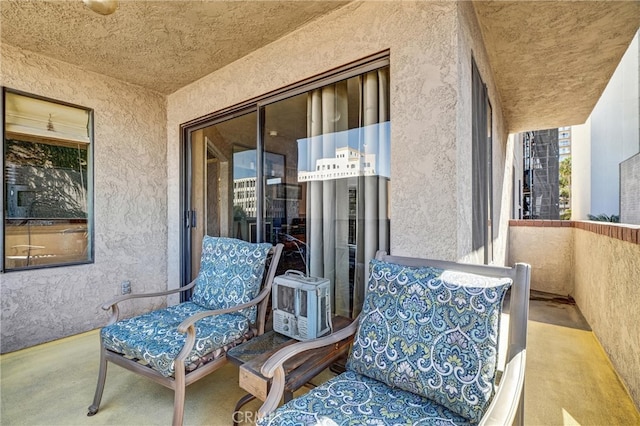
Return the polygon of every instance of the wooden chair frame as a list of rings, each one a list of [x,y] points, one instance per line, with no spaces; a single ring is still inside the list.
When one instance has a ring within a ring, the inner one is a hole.
[[[174,377],[166,377],[157,371],[115,352],[106,349],[101,338],[100,347],[100,366],[97,385],[93,403],[88,410],[88,416],[94,416],[98,411],[104,388],[108,361],[146,377],[174,391],[174,408],[172,425],[176,426],[182,425],[184,413],[184,406],[186,387],[219,368],[227,362],[225,354],[189,372],[185,371],[185,360],[192,350],[196,340],[195,323],[205,317],[229,313],[252,307],[257,305],[257,311],[255,327],[258,335],[264,333],[266,314],[272,286],[276,271],[284,244],[279,243],[269,251],[268,267],[263,278],[262,288],[258,295],[250,301],[232,308],[206,311],[196,314],[183,321],[177,331],[188,334],[185,343],[175,360],[175,372]],[[164,296],[187,291],[193,289],[197,283],[195,279],[188,286],[162,292],[142,294],[133,294],[117,297],[102,305],[103,310],[112,310],[107,326],[119,320],[119,311],[118,304],[127,300],[139,298]]]
[[[483,265],[465,264],[454,262],[395,256],[388,255],[379,251],[376,255],[376,259],[408,266],[429,266],[495,277],[507,277],[512,279],[513,283],[510,291],[508,343],[505,368],[495,395],[479,425],[498,424],[524,424],[524,387],[526,356],[527,327],[529,304],[530,276],[530,265],[519,263],[512,267],[502,267]],[[300,352],[333,344],[356,333],[358,326],[358,318],[349,326],[330,335],[320,338],[291,345],[280,350],[265,362],[261,370],[263,376],[273,379],[270,391],[265,402],[258,411],[258,418],[262,418],[274,411],[281,401],[284,389],[285,377],[283,365],[286,361]]]

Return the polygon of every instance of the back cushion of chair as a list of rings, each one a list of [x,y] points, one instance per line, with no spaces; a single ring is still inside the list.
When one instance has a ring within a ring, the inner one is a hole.
[[[375,260],[371,261],[371,271],[359,326],[347,365],[348,369],[396,387],[427,397],[474,422],[479,421],[494,395],[494,381],[498,357],[498,337],[502,300],[512,281],[507,278],[495,278],[428,267],[411,267]]]
[[[230,308],[249,301],[259,294],[268,254],[272,246],[268,243],[253,243],[231,238],[205,236],[203,240],[200,269],[191,302],[212,310]],[[254,307],[247,310],[241,311],[250,321],[255,322],[256,308]]]

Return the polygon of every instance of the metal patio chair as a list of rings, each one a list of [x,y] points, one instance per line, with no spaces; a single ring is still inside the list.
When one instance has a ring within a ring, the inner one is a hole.
[[[387,255],[379,252],[371,263],[363,308],[358,318],[348,327],[325,337],[288,346],[275,354],[262,366],[261,374],[274,379],[268,397],[258,412],[258,426],[306,424],[332,425],[363,424],[501,424],[523,423],[523,413],[526,343],[530,279],[530,265],[517,264],[512,268],[467,264]],[[335,343],[355,333],[344,373],[277,408],[281,400],[285,380],[283,364],[294,355],[306,350]],[[509,291],[509,330],[501,330],[502,303]],[[506,365],[501,375],[498,370],[498,350],[506,350]],[[508,344],[500,338],[501,332],[508,333]]]
[[[226,360],[226,350],[264,332],[266,311],[273,280],[282,250],[282,244],[252,243],[236,239],[205,236],[203,240],[200,270],[196,279],[187,286],[174,290],[150,294],[134,294],[117,297],[101,306],[105,310],[111,310],[110,322],[100,331],[100,366],[97,386],[93,402],[87,415],[92,416],[98,412],[106,378],[107,363],[111,362],[141,375],[174,390],[173,426],[183,423],[185,388],[223,365]],[[194,290],[190,301],[127,319],[119,320],[118,304],[128,299],[162,296],[190,290]]]

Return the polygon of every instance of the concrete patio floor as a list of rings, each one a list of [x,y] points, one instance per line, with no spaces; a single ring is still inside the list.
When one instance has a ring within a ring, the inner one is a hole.
[[[55,426],[80,425],[158,425],[171,423],[173,399],[172,391],[114,365],[110,365],[100,411],[93,417],[86,417],[87,407],[91,404],[97,378],[98,356],[98,331],[86,333],[0,356],[0,424],[5,425]],[[640,425],[640,415],[593,334],[575,306],[567,301],[545,294],[533,294],[531,298],[525,400],[525,420],[527,425]],[[235,403],[244,393],[238,386],[237,367],[228,364],[221,369],[187,388],[184,425],[231,425]],[[252,424],[252,415],[261,403],[254,401],[245,406],[238,417],[242,424]]]

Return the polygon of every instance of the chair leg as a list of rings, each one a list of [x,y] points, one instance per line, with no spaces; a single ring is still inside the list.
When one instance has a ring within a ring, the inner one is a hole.
[[[102,339],[101,339],[100,362],[99,372],[97,385],[94,397],[93,403],[88,409],[87,416],[93,416],[98,412],[103,392],[106,379],[107,367],[107,363],[105,349],[102,343]]]
[[[237,415],[241,407],[245,405],[247,403],[257,398],[253,395],[249,393],[248,393],[241,398],[240,398],[236,404],[234,411],[233,418],[233,426],[238,426],[238,422]]]
[[[186,387],[185,373],[184,368],[184,363],[176,362],[175,365],[175,370],[174,407],[172,426],[182,426],[183,422]]]

